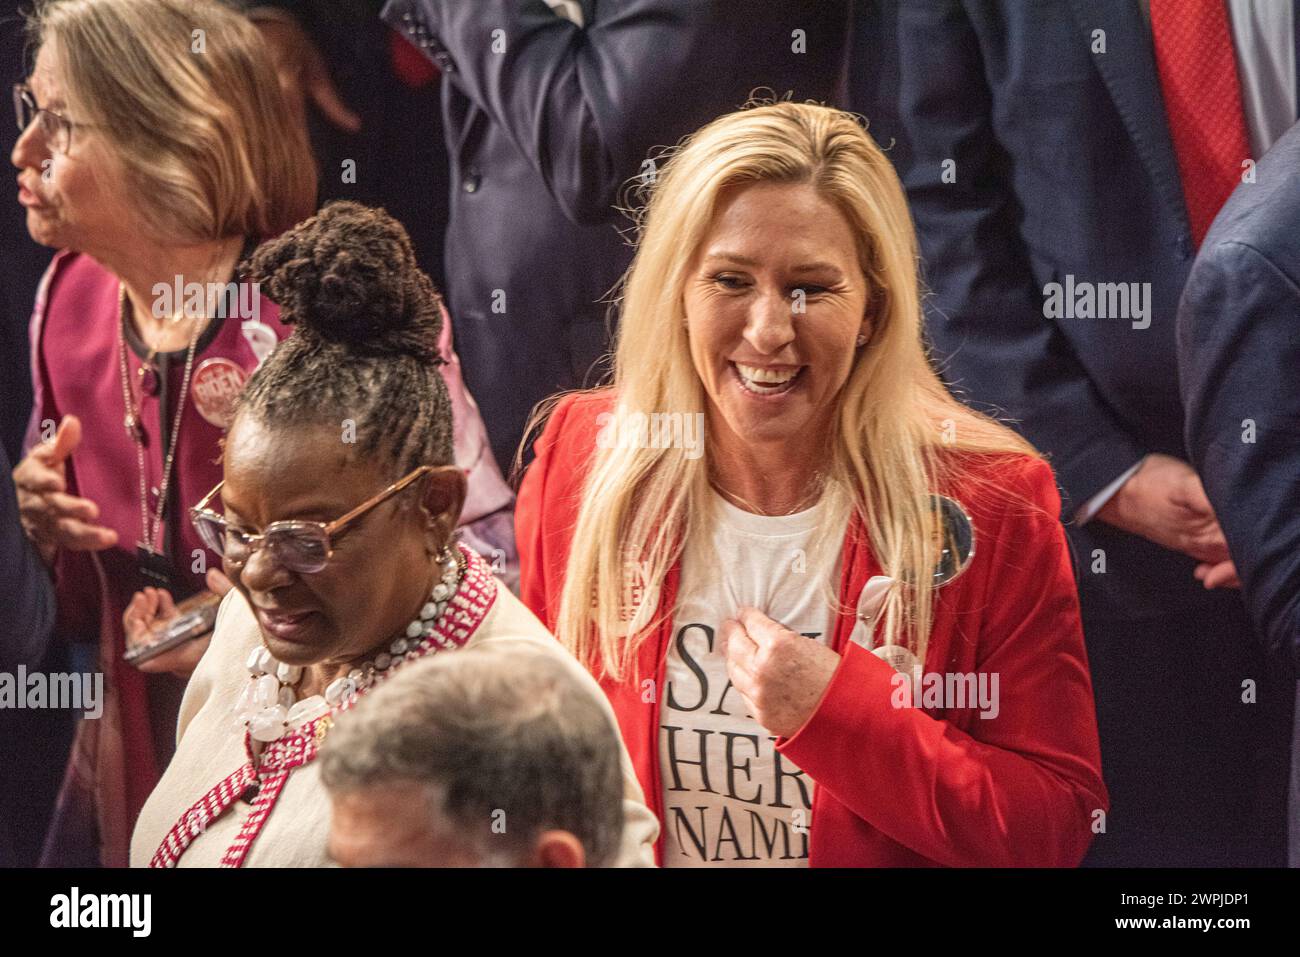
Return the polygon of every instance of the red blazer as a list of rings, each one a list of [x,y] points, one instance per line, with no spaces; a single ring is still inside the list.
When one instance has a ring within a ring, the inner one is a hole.
[[[961,501],[976,525],[976,554],[965,573],[938,591],[925,672],[998,673],[1001,711],[995,718],[980,718],[978,707],[932,711],[892,705],[894,668],[848,639],[856,619],[851,612],[838,617],[830,642],[842,660],[815,712],[792,737],[777,739],[776,749],[815,780],[810,839],[810,866],[1077,866],[1109,804],[1101,775],[1097,728],[1074,577],[1059,514],[1060,502],[1051,468],[1030,456],[967,457],[969,470],[993,481],[977,490],[967,481],[946,492]],[[522,485],[516,512],[522,599],[553,630],[586,469],[594,451],[600,413],[614,408],[612,393],[606,391],[569,396],[558,405],[536,447],[537,456]],[[653,676],[661,689],[673,621],[671,612],[641,646],[637,681],[603,681],[649,804],[663,818],[658,760],[659,694],[643,694],[642,680]],[[839,598],[851,610],[868,578],[882,573],[866,542],[862,522],[854,517],[845,539]],[[661,611],[674,608],[680,568],[672,568],[661,592]]]

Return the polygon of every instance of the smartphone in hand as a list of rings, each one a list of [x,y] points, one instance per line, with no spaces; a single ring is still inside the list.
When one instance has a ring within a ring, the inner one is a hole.
[[[222,597],[210,591],[204,591],[177,604],[177,616],[154,629],[146,643],[134,645],[128,648],[123,657],[128,664],[137,665],[150,660],[181,645],[209,634],[213,629]]]

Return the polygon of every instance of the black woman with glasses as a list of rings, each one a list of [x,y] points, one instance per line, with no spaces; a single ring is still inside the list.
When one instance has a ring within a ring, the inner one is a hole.
[[[12,94],[20,135],[11,153],[27,229],[34,241],[58,251],[39,289],[32,328],[34,406],[23,457],[14,471],[23,529],[53,573],[59,609],[56,639],[71,649],[75,669],[104,673],[106,705],[102,718],[80,722],[71,765],[42,857],[46,864],[125,865],[135,817],[171,756],[184,677],[204,648],[202,639],[136,667],[123,659],[130,639],[122,618],[137,594],[157,619],[214,586],[225,587],[184,511],[220,479],[218,456],[233,397],[264,355],[287,333],[273,304],[239,276],[236,263],[257,244],[312,213],[316,186],[304,130],[295,127],[257,29],[216,0],[42,0],[28,22],[34,69]]]
[[[470,646],[535,649],[563,663],[615,720],[598,685],[455,534],[466,493],[466,474],[454,464],[451,399],[439,371],[440,300],[429,279],[418,267],[406,232],[383,211],[336,202],[308,221],[260,247],[247,265],[295,331],[253,375],[240,397],[224,447],[222,482],[191,509],[193,523],[222,561],[236,591],[223,601],[210,646],[195,672],[182,703],[176,755],[141,815],[131,845],[132,866],[324,866],[331,807],[314,758],[338,715],[412,661]],[[620,864],[650,863],[657,829],[624,751],[625,823]]]

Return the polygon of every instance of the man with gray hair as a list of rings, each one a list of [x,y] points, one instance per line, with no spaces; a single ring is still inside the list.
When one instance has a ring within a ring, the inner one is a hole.
[[[333,801],[329,855],[343,866],[472,866],[599,867],[613,863],[623,827],[623,791],[618,734],[602,704],[563,664],[523,643],[506,643],[438,655],[407,667],[344,713],[321,748],[321,775]]]

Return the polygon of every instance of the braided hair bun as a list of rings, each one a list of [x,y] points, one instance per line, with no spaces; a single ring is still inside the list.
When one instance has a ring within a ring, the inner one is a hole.
[[[294,325],[294,333],[276,347],[248,381],[238,401],[238,415],[249,414],[274,425],[313,423],[356,430],[350,449],[363,456],[386,455],[389,474],[399,477],[418,465],[450,465],[454,456],[451,400],[440,372],[439,340],[442,329],[441,298],[427,275],[418,268],[409,238],[402,226],[385,212],[352,202],[335,202],[287,232],[262,244],[240,268],[245,280],[261,284],[264,294],[281,307],[280,320]]]
[[[348,201],[336,201],[281,235],[260,245],[241,269],[246,280],[260,283],[266,296],[281,307],[281,321],[295,325],[295,335],[338,345],[357,355],[409,355],[431,362],[437,360],[441,323],[441,300],[428,276],[418,266],[406,229],[384,211]]]

